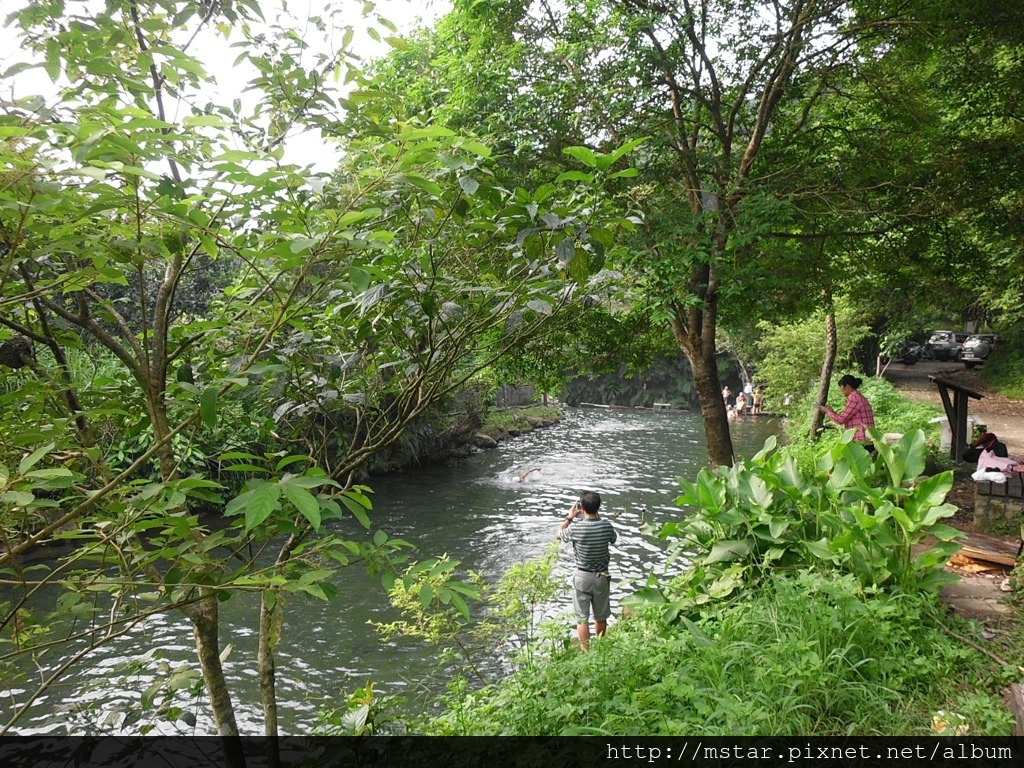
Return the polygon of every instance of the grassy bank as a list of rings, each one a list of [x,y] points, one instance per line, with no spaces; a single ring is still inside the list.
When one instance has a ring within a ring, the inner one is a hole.
[[[902,413],[892,391],[872,391],[881,412],[908,430],[898,445],[878,444],[875,458],[837,433],[820,443],[771,449],[730,469],[705,472],[685,487],[679,501],[693,506],[659,533],[692,565],[685,576],[662,583],[654,581],[632,599],[626,615],[585,654],[563,644],[538,663],[526,665],[500,683],[473,692],[457,685],[440,716],[414,726],[418,733],[468,735],[914,735],[939,734],[1010,735],[1015,721],[1000,696],[1024,663],[1023,635],[1015,626],[984,634],[978,624],[948,614],[937,589],[952,577],[944,568],[957,532],[942,523],[955,509],[944,501],[953,479],[950,472],[924,476],[928,448],[924,432],[909,428],[930,415],[911,405]]]
[[[564,412],[559,408],[552,406],[535,405],[526,407],[490,411],[484,418],[484,422],[479,431],[495,440],[500,440],[527,432],[533,429],[549,426],[560,421],[564,416]]]
[[[972,734],[1010,734],[1014,722],[998,696],[1008,676],[989,656],[955,639],[948,631],[970,637],[975,631],[966,621],[943,617],[942,606],[930,595],[872,593],[861,590],[850,577],[834,578],[807,571],[794,574],[775,574],[757,590],[708,606],[692,619],[668,623],[653,605],[620,622],[586,654],[570,649],[497,685],[450,701],[445,714],[423,726],[431,734],[630,735],[922,735],[934,732],[938,719],[967,722]]]

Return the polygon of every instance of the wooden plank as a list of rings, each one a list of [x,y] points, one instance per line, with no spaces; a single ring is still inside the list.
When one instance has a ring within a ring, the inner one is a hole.
[[[978,560],[1010,566],[1016,566],[1019,548],[1019,542],[978,533],[970,532],[959,539],[962,546],[959,554]]]
[[[1008,707],[1015,716],[1016,726],[1013,736],[1024,736],[1024,686],[1018,683],[1012,683],[1006,693]]]
[[[928,379],[937,385],[965,393],[969,397],[980,400],[984,397],[982,394],[967,388],[956,382],[938,377],[933,375],[929,375]]]

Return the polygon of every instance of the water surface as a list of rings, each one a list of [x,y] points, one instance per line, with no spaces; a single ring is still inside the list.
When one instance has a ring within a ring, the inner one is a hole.
[[[421,559],[446,554],[495,581],[512,565],[540,555],[551,542],[563,517],[582,490],[597,490],[603,497],[602,515],[612,516],[620,537],[612,552],[614,624],[618,600],[652,572],[662,573],[665,545],[640,530],[644,521],[656,526],[683,513],[673,502],[679,494],[678,477],[692,478],[707,460],[700,414],[573,408],[559,425],[533,432],[458,462],[401,472],[373,480],[373,526],[415,544]],[[398,619],[379,581],[352,567],[341,574],[338,599],[329,603],[296,596],[289,598],[287,620],[277,659],[281,725],[285,733],[305,733],[315,725],[324,695],[338,696],[372,681],[379,692],[401,694],[412,709],[426,705],[443,689],[450,670],[439,669],[436,649],[402,637],[385,644],[366,622]],[[156,677],[146,672],[127,680],[114,678],[115,667],[152,649],[172,665],[195,662],[190,625],[176,613],[152,619],[131,634],[91,654],[86,665],[48,691],[19,730],[24,733],[69,729],[77,734],[91,731],[119,704],[131,706]],[[240,729],[250,735],[263,731],[256,674],[257,601],[243,594],[222,604],[223,643],[233,645],[225,669],[242,701],[237,702]],[[737,453],[751,456],[778,427],[773,419],[749,417],[731,424]],[[570,598],[567,592],[560,604],[549,606],[544,614],[560,618],[567,636],[574,630]],[[196,734],[213,732],[204,709],[199,707]],[[567,575],[572,554],[564,552],[560,563]],[[120,719],[113,715],[108,726],[117,733]],[[541,468],[520,482],[520,473],[535,467]],[[359,535],[360,528],[340,525],[344,532]]]

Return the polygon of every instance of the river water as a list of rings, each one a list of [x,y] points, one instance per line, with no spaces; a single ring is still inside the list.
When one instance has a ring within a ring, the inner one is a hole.
[[[644,522],[657,526],[682,514],[674,502],[679,493],[678,477],[692,478],[706,462],[703,423],[698,413],[660,413],[586,408],[569,410],[562,423],[503,443],[499,448],[453,463],[403,472],[373,480],[373,526],[416,545],[421,560],[447,553],[467,570],[480,571],[490,582],[499,579],[510,566],[544,553],[565,513],[582,490],[597,490],[603,497],[602,515],[612,516],[620,536],[611,556],[614,602],[630,592],[630,586],[663,569],[664,544],[639,530]],[[397,620],[379,581],[354,568],[341,573],[338,599],[329,603],[292,597],[277,661],[282,732],[307,733],[315,724],[325,696],[339,696],[372,681],[379,692],[402,695],[411,711],[419,709],[441,692],[451,672],[440,668],[435,649],[402,637],[384,644],[367,622]],[[118,666],[149,651],[174,666],[195,661],[189,625],[176,614],[151,619],[144,627],[92,654],[85,665],[46,693],[17,728],[20,733],[120,731],[120,718],[113,714],[103,729],[98,726],[118,705],[132,707],[156,677],[155,671],[142,671],[128,678],[114,673]],[[246,735],[263,732],[256,675],[256,601],[243,594],[222,604],[223,643],[233,645],[225,667],[238,697],[239,726]],[[737,453],[751,456],[779,426],[773,418],[748,418],[731,423]],[[570,598],[567,593],[562,604],[551,606],[547,614],[562,618],[567,636],[574,630]],[[212,733],[205,707],[198,706],[195,733]],[[560,563],[568,572],[572,555],[565,552]],[[11,711],[0,690],[0,712]],[[540,467],[520,483],[519,474],[534,467]],[[613,603],[612,625],[619,608]]]

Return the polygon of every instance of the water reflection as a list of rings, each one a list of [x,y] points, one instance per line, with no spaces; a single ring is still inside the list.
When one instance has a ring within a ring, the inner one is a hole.
[[[664,544],[640,533],[641,522],[659,524],[677,516],[678,477],[693,477],[706,460],[702,422],[698,414],[637,412],[576,409],[555,427],[530,433],[490,451],[456,463],[403,472],[373,481],[374,526],[414,543],[423,559],[446,553],[490,580],[498,580],[511,565],[538,556],[550,544],[563,515],[582,490],[598,490],[604,499],[602,514],[612,516],[620,537],[612,551],[611,570],[615,577],[613,609],[631,586],[662,566]],[[380,583],[354,568],[341,574],[338,600],[328,604],[304,597],[291,596],[278,660],[281,725],[285,733],[303,733],[313,727],[323,694],[335,695],[373,681],[378,689],[424,701],[443,689],[445,674],[437,668],[435,650],[402,638],[384,645],[366,622],[397,620]],[[155,648],[174,665],[195,660],[191,634],[186,621],[174,615],[153,618],[123,639],[93,654],[85,668],[65,680],[37,705],[23,733],[67,727],[80,734],[86,728],[67,711],[86,702],[104,709],[119,700],[133,703],[155,678],[141,673],[126,688],[111,687],[111,673],[116,664]],[[244,699],[238,703],[239,726],[244,733],[259,733],[262,725],[256,676],[256,597],[239,594],[221,606],[227,627],[222,642],[233,646],[226,672]],[[752,418],[732,424],[738,453],[751,456],[777,427],[770,418]],[[549,617],[565,616],[565,633],[572,632],[571,601],[567,593],[562,603],[548,608]],[[201,711],[196,733],[212,732]],[[357,525],[339,525],[341,531],[362,536]],[[561,560],[567,574],[571,558],[567,552]],[[521,482],[521,473],[539,467]]]

